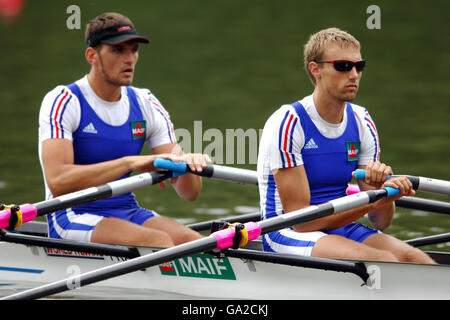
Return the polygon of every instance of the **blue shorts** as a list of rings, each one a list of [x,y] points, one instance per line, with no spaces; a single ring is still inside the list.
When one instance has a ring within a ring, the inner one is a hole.
[[[137,206],[132,208],[127,208],[113,209],[109,208],[92,212],[80,211],[74,208],[58,211],[47,216],[49,232],[49,237],[53,238],[77,240],[90,242],[92,232],[99,221],[106,217],[115,217],[141,225],[147,220],[160,214]]]
[[[363,242],[368,237],[374,234],[380,233],[380,231],[372,229],[361,224],[357,223],[351,223],[343,227],[337,229],[324,231],[302,232],[295,232],[292,228],[288,228],[263,235],[263,250],[266,251],[310,256],[315,243],[323,236],[330,234],[335,234],[359,242]]]
[[[299,232],[295,231],[291,228],[288,228],[272,232],[263,236],[263,251],[273,252],[310,256],[313,248],[317,240],[323,236],[326,236],[326,234],[320,231],[306,232]]]
[[[368,237],[374,234],[380,233],[380,231],[368,227],[358,223],[353,222],[347,225],[337,229],[331,230],[323,231],[324,233],[329,234],[339,235],[344,237],[358,242],[362,242]]]

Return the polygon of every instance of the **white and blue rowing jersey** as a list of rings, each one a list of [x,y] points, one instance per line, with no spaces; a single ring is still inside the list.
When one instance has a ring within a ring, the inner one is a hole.
[[[322,203],[345,195],[347,184],[352,178],[351,174],[355,169],[357,165],[366,165],[370,160],[374,161],[379,160],[380,150],[378,135],[374,123],[366,109],[355,104],[347,103],[346,110],[343,120],[340,124],[330,124],[321,118],[315,107],[312,94],[295,103],[283,106],[272,114],[265,124],[260,143],[257,171],[260,196],[262,219],[266,219],[284,213],[273,175],[274,170],[293,167],[303,165],[307,174],[311,195],[311,204]],[[315,242],[326,233],[320,231],[307,233],[296,232],[288,228],[263,237],[264,249],[270,251],[297,253],[309,255]]]
[[[74,150],[74,163],[83,165],[107,161],[131,155],[139,155],[145,142],[148,141],[151,148],[168,143],[176,142],[173,125],[167,112],[155,96],[149,90],[130,87],[122,87],[121,98],[118,102],[110,102],[104,101],[97,96],[91,88],[85,77],[67,86],[59,86],[47,94],[41,106],[39,126],[39,155],[41,159],[41,143],[47,139],[67,139],[72,141]],[[132,192],[121,195],[60,211],[48,216],[49,236],[57,238],[68,238],[89,241],[91,232],[102,217],[111,216],[128,220],[141,224],[147,219],[158,214],[139,207]],[[46,184],[46,199],[53,198]],[[129,177],[130,172],[120,178]]]

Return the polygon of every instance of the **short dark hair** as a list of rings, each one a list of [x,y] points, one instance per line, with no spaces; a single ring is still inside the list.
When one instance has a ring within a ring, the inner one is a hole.
[[[121,14],[113,12],[106,12],[108,13],[103,13],[98,16],[94,18],[86,25],[85,34],[85,44],[92,35],[92,34],[104,29],[117,25],[129,25],[134,28],[132,21],[127,17]]]

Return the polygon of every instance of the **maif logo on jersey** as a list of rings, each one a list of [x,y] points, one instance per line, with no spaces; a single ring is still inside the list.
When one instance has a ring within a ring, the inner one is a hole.
[[[355,142],[349,141],[351,142],[346,142],[347,156],[347,161],[351,162],[353,161],[357,161],[359,160],[360,146],[360,141],[353,141]]]
[[[134,121],[130,122],[131,129],[133,140],[144,139],[145,139],[146,134],[146,121],[144,120],[140,120],[142,121]]]

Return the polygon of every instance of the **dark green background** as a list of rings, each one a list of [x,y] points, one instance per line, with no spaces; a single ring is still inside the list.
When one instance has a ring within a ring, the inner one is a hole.
[[[203,120],[203,129],[217,128],[224,132],[228,128],[262,128],[268,116],[282,104],[302,98],[313,90],[302,65],[302,47],[312,33],[327,27],[336,26],[353,34],[362,43],[362,55],[368,62],[356,103],[368,108],[377,125],[382,147],[382,160],[392,166],[395,172],[450,180],[449,159],[450,43],[448,18],[450,11],[450,1],[296,1],[178,0],[174,1],[28,1],[20,20],[14,25],[1,24],[0,99],[1,132],[0,139],[0,202],[12,203],[37,202],[44,199],[43,181],[37,153],[38,114],[43,95],[59,84],[66,84],[82,77],[90,68],[84,58],[84,25],[92,18],[104,11],[115,11],[130,16],[140,33],[151,38],[151,45],[142,46],[134,85],[151,89],[169,111],[176,128],[193,129],[194,120]],[[163,191],[156,187],[138,191],[136,195],[143,206],[156,209],[162,214],[178,218],[193,218],[198,221],[218,217],[210,214],[197,214],[196,209],[226,208],[232,213],[237,205],[258,207],[259,199],[257,188],[222,182],[204,180],[204,189],[199,199],[191,203],[178,198],[171,187]],[[422,216],[400,209],[393,226],[386,231],[403,238],[450,231],[449,217],[433,214]],[[76,3],[81,9],[82,30],[68,30],[66,7]],[[369,16],[365,11],[373,3],[381,8],[381,30],[369,30],[365,24]],[[245,169],[255,169],[256,165],[244,165]],[[431,196],[441,201],[449,198]]]

